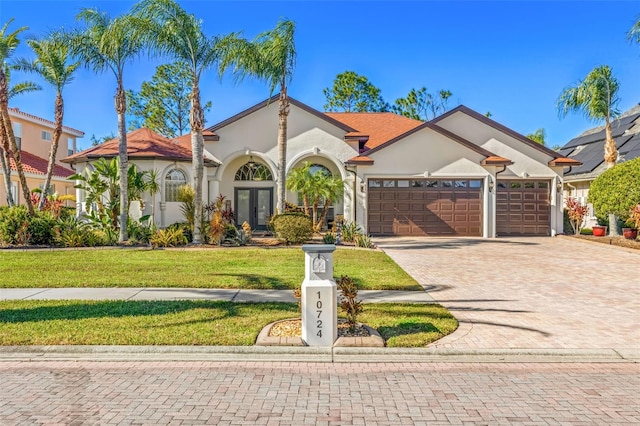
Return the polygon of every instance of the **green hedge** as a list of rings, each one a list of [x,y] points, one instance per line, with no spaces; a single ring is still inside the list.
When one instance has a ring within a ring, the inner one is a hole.
[[[270,221],[270,226],[277,238],[283,241],[287,244],[299,244],[311,240],[313,233],[312,221],[309,217],[302,213],[289,212],[273,216]]]

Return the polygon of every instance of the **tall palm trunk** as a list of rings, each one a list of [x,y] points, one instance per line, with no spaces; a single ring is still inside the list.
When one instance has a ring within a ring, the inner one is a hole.
[[[9,145],[4,127],[4,120],[2,120],[2,116],[0,113],[0,150],[2,151],[0,157],[0,162],[2,169],[3,177],[5,188],[7,206],[11,207],[14,206],[15,202],[12,195],[11,188],[10,172]]]
[[[58,91],[56,96],[55,107],[55,126],[53,135],[53,139],[49,155],[49,159],[46,176],[38,208],[42,210],[46,202],[52,177],[54,171],[57,152],[62,131],[62,127],[64,112],[64,107],[62,95],[60,91]]]
[[[127,240],[128,205],[128,162],[125,113],[126,113],[126,98],[121,77],[118,81],[118,86],[115,98],[115,106],[118,118],[119,146],[119,177],[120,195],[119,242],[123,242]]]
[[[5,136],[11,145],[11,149],[14,161],[15,162],[21,187],[27,208],[30,216],[34,216],[34,211],[30,196],[30,192],[27,184],[22,165],[20,151],[17,146],[11,122],[8,111],[8,88],[6,76],[2,66],[0,68],[0,114],[4,129]]]
[[[281,90],[279,98],[279,115],[278,138],[278,173],[279,171],[277,190],[277,213],[284,213],[286,204],[285,202],[286,196],[286,161],[287,139],[287,118],[289,111],[289,101],[287,95],[287,89],[284,83],[281,86]]]
[[[611,125],[609,118],[607,116],[605,127],[605,136],[606,134],[604,149],[604,160],[608,169],[616,165],[618,153],[615,142],[612,136],[612,132]]]
[[[194,76],[193,86],[191,96],[191,101],[192,105],[190,113],[191,138],[192,148],[193,185],[195,194],[194,197],[194,205],[195,209],[194,216],[193,244],[201,244],[202,232],[201,226],[202,224],[202,215],[203,195],[202,191],[203,169],[203,161],[204,141],[202,133],[204,125],[204,113],[201,105],[198,81],[198,77]]]

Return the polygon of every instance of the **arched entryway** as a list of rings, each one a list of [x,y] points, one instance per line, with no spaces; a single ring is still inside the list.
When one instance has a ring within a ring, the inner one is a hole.
[[[253,157],[249,157],[249,159],[236,170],[234,178],[234,207],[236,223],[240,227],[245,221],[255,230],[267,230],[268,221],[273,212],[274,189],[273,188],[273,173],[267,165],[254,159]]]

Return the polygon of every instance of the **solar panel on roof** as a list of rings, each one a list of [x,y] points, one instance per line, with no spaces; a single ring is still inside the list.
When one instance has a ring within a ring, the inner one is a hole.
[[[604,150],[603,144],[588,144],[579,153],[571,158],[575,159],[583,163],[581,166],[573,167],[570,173],[566,175],[572,175],[591,172],[599,165],[603,162]]]
[[[612,123],[612,134],[615,138],[623,134],[634,125],[636,121],[640,118],[640,114],[633,114],[616,120]],[[604,129],[584,136],[580,136],[572,139],[561,148],[568,148],[593,143],[599,141],[604,141],[605,137],[605,132]]]

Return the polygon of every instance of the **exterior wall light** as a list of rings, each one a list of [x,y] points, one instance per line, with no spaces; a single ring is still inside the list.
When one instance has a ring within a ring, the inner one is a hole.
[[[493,180],[491,179],[489,179],[488,184],[488,188],[490,192],[493,192],[494,190],[495,184]]]

